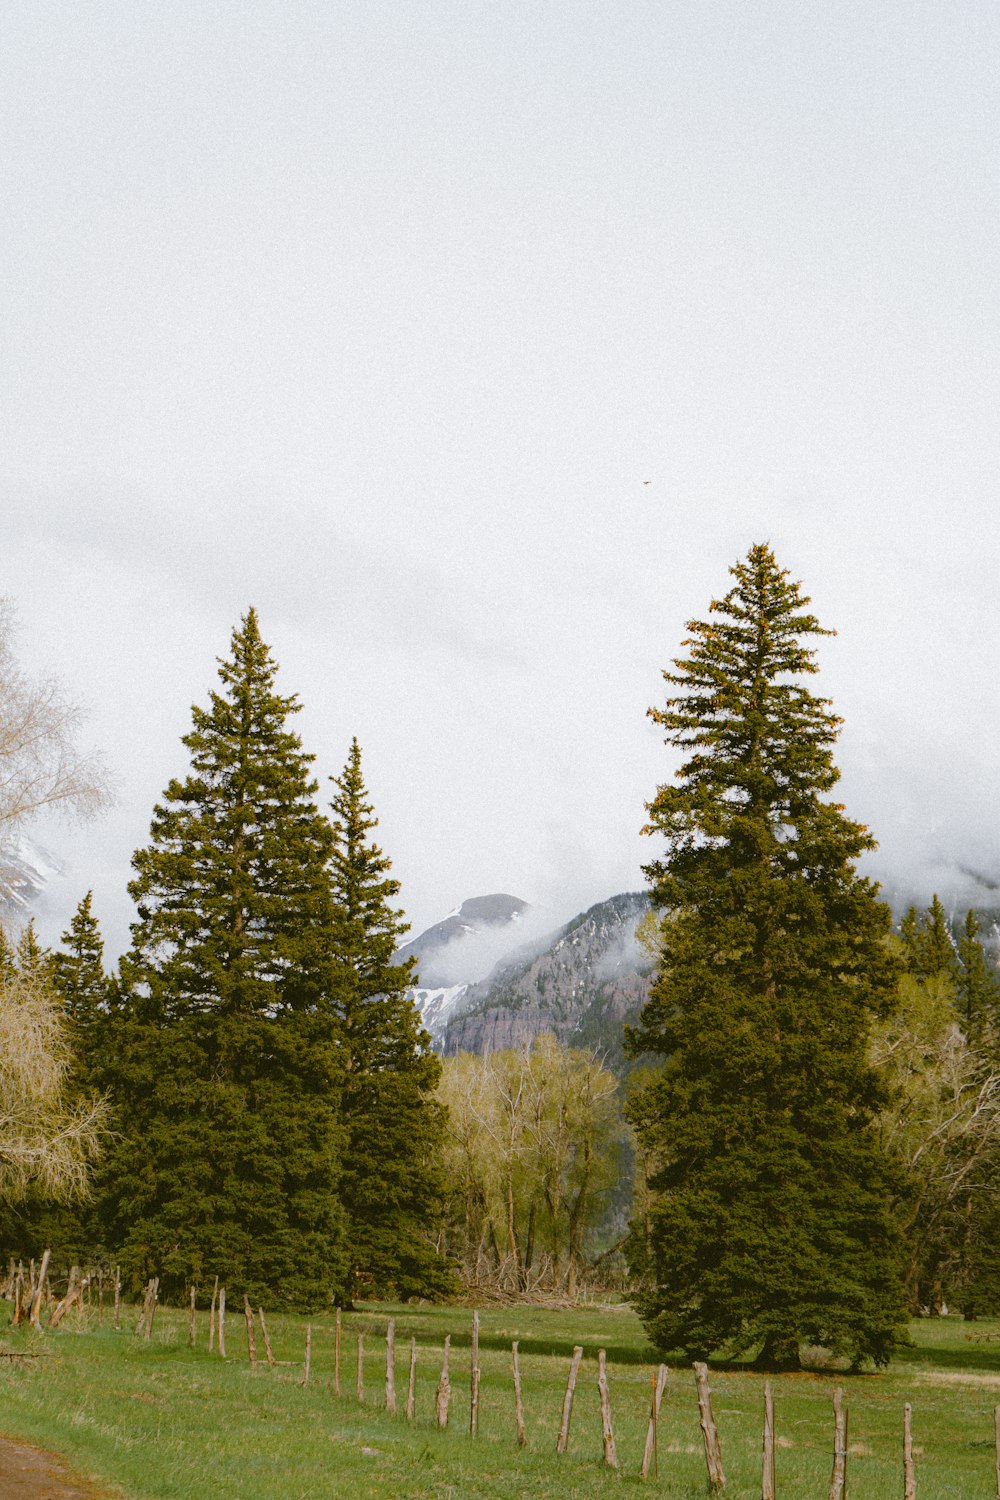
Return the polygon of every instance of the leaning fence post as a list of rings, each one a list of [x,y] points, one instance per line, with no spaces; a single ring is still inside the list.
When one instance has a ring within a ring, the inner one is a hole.
[[[775,1500],[775,1448],[774,1409],[772,1389],[769,1381],[765,1381],[764,1390],[764,1417],[762,1463],[762,1500]]]
[[[651,1378],[651,1406],[644,1453],[639,1477],[645,1480],[648,1476],[650,1467],[652,1463],[654,1477],[658,1477],[658,1458],[657,1451],[658,1435],[657,1428],[660,1407],[668,1373],[667,1366],[661,1364],[656,1375]]]
[[[512,1346],[513,1375],[515,1394],[515,1415],[518,1445],[522,1447],[526,1445],[526,1438],[522,1392],[519,1365],[519,1348],[518,1341],[513,1341]]]
[[[713,1419],[707,1365],[703,1362],[695,1362],[694,1367],[710,1489],[714,1494],[725,1488],[725,1478],[722,1461],[721,1446],[717,1429]]]
[[[267,1327],[265,1317],[264,1310],[261,1305],[258,1310],[260,1325],[265,1347],[265,1351],[267,1362],[269,1367],[274,1367],[275,1361]]]
[[[447,1427],[448,1421],[448,1413],[451,1390],[449,1376],[449,1356],[451,1337],[449,1333],[445,1338],[442,1369],[436,1392],[435,1406],[437,1426],[442,1429]]]
[[[582,1346],[575,1346],[573,1350],[557,1440],[556,1452],[561,1455],[567,1451],[568,1445],[575,1387],[581,1360],[584,1352]]]
[[[606,1364],[606,1350],[598,1349],[598,1384],[600,1396],[602,1428],[603,1456],[604,1464],[617,1470],[618,1464],[612,1428],[610,1400]]]

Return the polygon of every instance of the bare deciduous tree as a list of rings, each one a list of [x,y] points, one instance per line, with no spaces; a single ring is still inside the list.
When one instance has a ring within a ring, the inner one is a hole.
[[[508,1293],[561,1288],[573,1299],[584,1262],[584,1238],[603,1211],[606,1191],[617,1176],[616,1153],[622,1130],[616,1081],[594,1053],[563,1047],[552,1035],[541,1035],[530,1045],[481,1057],[466,1053],[445,1060],[439,1096],[448,1106],[448,1165],[455,1191],[456,1251],[468,1282]]]
[[[110,799],[110,779],[98,755],[77,748],[76,739],[84,714],[82,706],[70,698],[55,678],[47,677],[34,680],[21,670],[12,651],[15,628],[13,609],[9,600],[0,599],[0,841],[7,840],[30,817],[49,807],[84,818],[102,809]]]
[[[97,1155],[106,1129],[107,1103],[101,1098],[76,1099],[70,1092],[71,1050],[64,1017],[39,968],[9,973],[0,983],[0,1196],[9,1201],[22,1197],[30,1184],[36,1184],[49,1196],[65,1198],[85,1191],[88,1168]]]

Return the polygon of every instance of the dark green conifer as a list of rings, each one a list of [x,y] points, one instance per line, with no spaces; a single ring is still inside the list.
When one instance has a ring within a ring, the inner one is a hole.
[[[123,1067],[116,1087],[124,1142],[115,1164],[118,1195],[114,1208],[125,1261],[136,1280],[159,1273],[166,1289],[216,1274],[231,1285],[299,1307],[322,1302],[341,1275],[342,1217],[336,1205],[338,1064],[332,1017],[326,1002],[331,830],[314,804],[310,760],[287,722],[300,705],[275,691],[276,668],[252,608],[232,635],[231,656],[219,664],[221,684],[206,708],[193,708],[193,730],[183,738],[192,763],[185,779],[171,781],[153,816],[150,844],[134,856],[135,879],[129,887],[139,910],[124,974]]]
[[[92,910],[92,892],[88,891],[79,904],[68,929],[61,937],[62,948],[53,955],[53,979],[72,1027],[77,1075],[81,1082],[95,1083],[102,1066],[102,1053],[107,1040],[109,981],[104,969],[103,946],[99,923]]]
[[[827,701],[811,694],[802,679],[817,670],[809,639],[825,633],[767,546],[757,545],[731,570],[735,584],[704,621],[690,622],[685,654],[665,676],[673,695],[651,715],[686,756],[674,785],[661,787],[650,807],[649,831],[666,837],[667,855],[647,868],[661,922],[662,965],[631,1045],[664,1056],[662,1071],[641,1093],[632,1113],[644,1147],[659,1164],[648,1239],[652,1281],[640,1306],[655,1346],[699,1355],[756,1350],[761,1367],[794,1367],[801,1341],[815,1342],[860,1360],[886,1361],[904,1316],[898,1237],[886,1207],[890,1172],[872,1127],[882,1088],[866,1057],[870,1020],[893,1001],[897,968],[885,940],[891,918],[874,885],[856,874],[855,861],[875,840],[828,797],[839,776],[831,754],[840,724]]]
[[[332,802],[334,841],[331,863],[333,976],[332,992],[340,1026],[344,1071],[342,1118],[345,1131],[340,1194],[348,1219],[349,1273],[344,1292],[348,1301],[358,1295],[433,1295],[451,1288],[451,1274],[433,1246],[433,1227],[438,1223],[444,1194],[440,1157],[444,1115],[433,1097],[441,1069],[407,990],[416,981],[413,959],[397,965],[392,958],[409,926],[393,904],[401,887],[390,875],[391,862],[371,836],[377,825],[362,774],[360,747],[355,739]]]
[[[970,1039],[978,1045],[989,1038],[994,1051],[1000,1039],[998,1032],[998,1012],[1000,1008],[1000,979],[995,963],[991,962],[980,939],[981,927],[975,911],[970,908],[957,941],[958,964],[955,979],[956,996],[962,1025]]]

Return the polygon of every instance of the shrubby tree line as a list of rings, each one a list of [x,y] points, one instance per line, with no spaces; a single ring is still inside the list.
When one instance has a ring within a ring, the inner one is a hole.
[[[560,1047],[552,1037],[489,1057],[435,1058],[408,994],[414,965],[393,962],[405,927],[354,743],[322,811],[311,761],[290,725],[299,702],[276,691],[276,668],[252,609],[236,629],[215,690],[183,739],[191,763],[154,810],[149,843],[134,856],[132,946],[110,976],[88,894],[54,955],[41,951],[31,931],[0,953],[0,1008],[43,1040],[44,1069],[0,1049],[0,1243],[51,1243],[68,1260],[115,1255],[135,1287],[154,1274],[168,1293],[213,1276],[297,1307],[367,1295],[443,1295],[464,1282],[499,1295],[576,1290],[615,1247],[607,1210],[623,1174],[636,1169],[634,1215],[626,1249],[640,1312],[659,1350],[753,1356],[760,1368],[794,1368],[806,1343],[859,1363],[887,1361],[909,1312],[957,1306],[970,1316],[1000,1308],[1000,987],[974,912],[956,932],[938,899],[892,928],[890,911],[856,865],[875,840],[833,797],[838,716],[808,686],[823,628],[768,546],[759,543],[732,569],[733,585],[690,630],[654,719],[682,756],[673,782],[656,791],[647,826],[664,850],[647,868],[655,909],[642,934],[658,968],[647,1006],[626,1039],[634,1062],[622,1121],[622,1087],[596,1054]],[[40,1102],[21,1134],[9,1124],[18,1092]],[[44,773],[15,816],[46,800]],[[59,1203],[89,1172],[91,1196]],[[15,673],[14,706],[30,689]]]

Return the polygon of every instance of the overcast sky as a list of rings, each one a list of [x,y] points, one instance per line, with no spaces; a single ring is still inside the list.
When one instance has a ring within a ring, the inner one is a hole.
[[[0,583],[21,614],[20,656],[34,671],[52,667],[93,709],[88,730],[120,781],[116,810],[86,830],[36,829],[68,868],[45,913],[56,932],[89,885],[113,949],[127,938],[129,861],[168,777],[184,772],[191,703],[204,703],[234,622],[252,601],[281,667],[281,687],[304,700],[298,726],[322,776],[338,770],[356,733],[406,908],[418,931],[469,895],[504,890],[564,915],[642,881],[644,804],[674,764],[644,710],[664,696],[660,673],[750,542],[768,538],[838,637],[823,646],[821,685],[847,720],[840,747],[844,802],[878,834],[883,878],[977,893],[966,870],[1000,881],[998,782],[998,184],[1000,11],[993,1],[599,0],[516,3],[262,0],[6,0],[0,24],[3,549]]]

